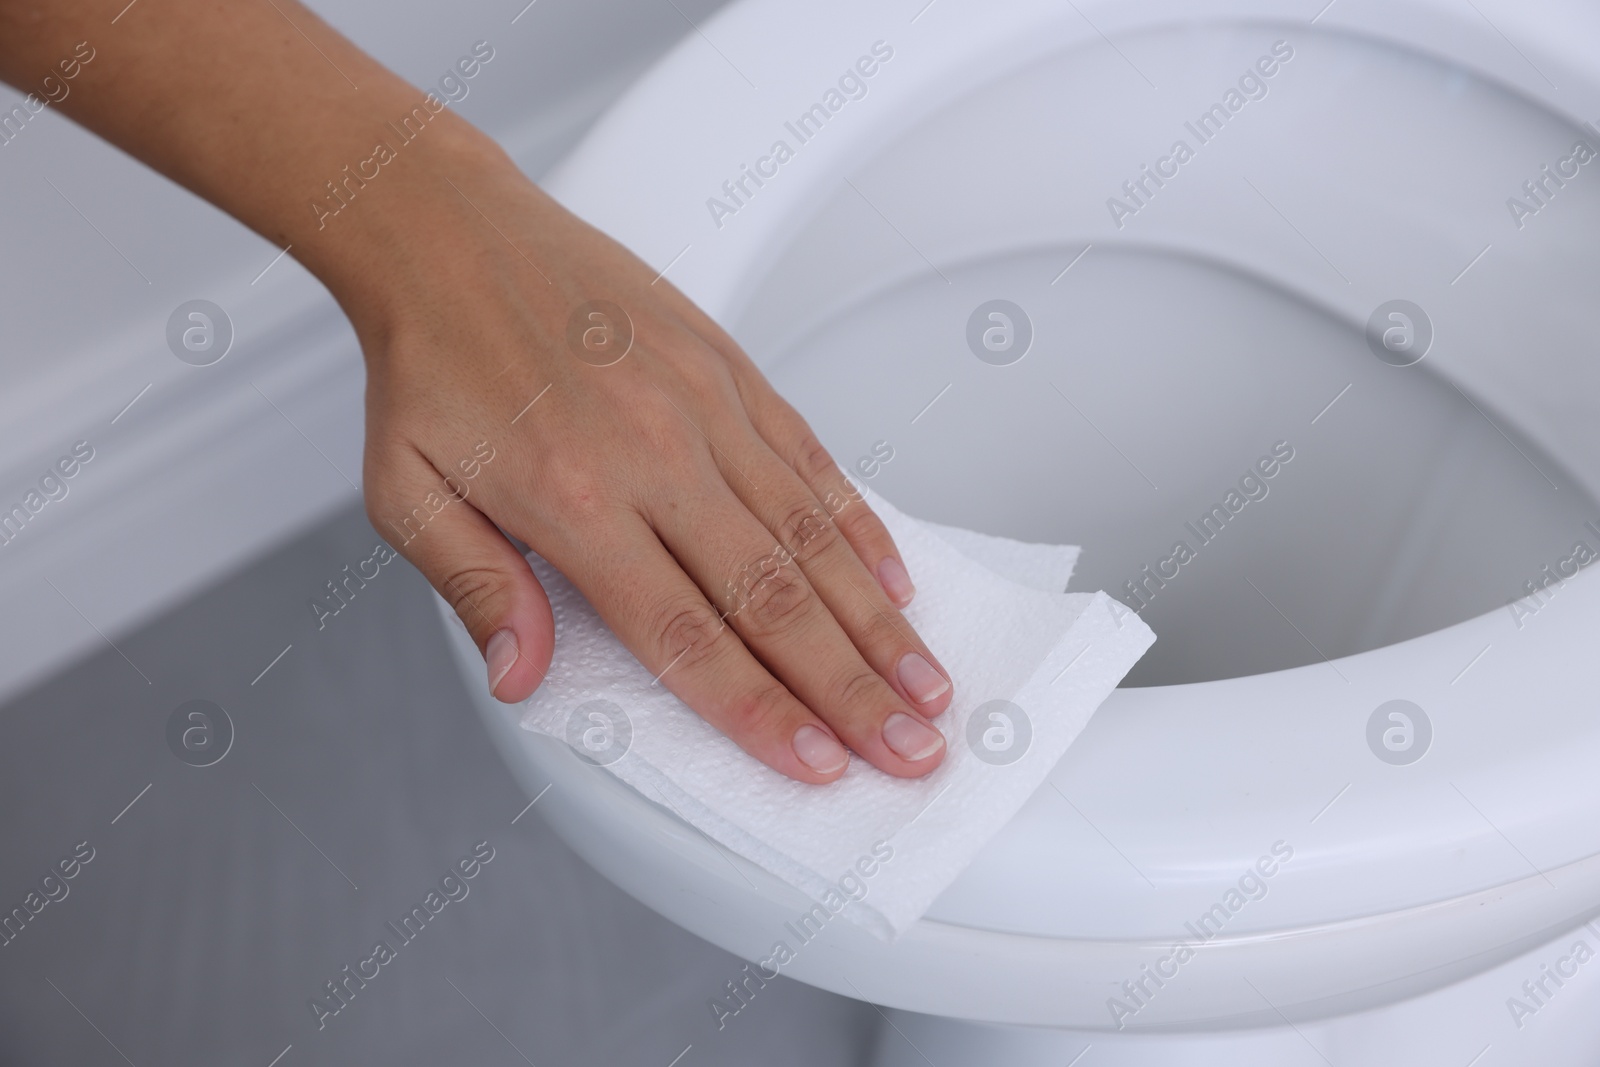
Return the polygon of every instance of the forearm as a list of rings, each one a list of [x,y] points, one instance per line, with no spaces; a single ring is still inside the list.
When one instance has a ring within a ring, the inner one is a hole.
[[[232,4],[197,0],[140,0],[124,11],[125,0],[0,0],[0,77],[23,92],[50,99],[65,114],[239,219],[299,259],[345,300],[351,285],[427,226],[417,207],[457,196],[444,179],[466,167],[509,165],[492,143],[433,96],[404,83],[294,0],[241,0]]]

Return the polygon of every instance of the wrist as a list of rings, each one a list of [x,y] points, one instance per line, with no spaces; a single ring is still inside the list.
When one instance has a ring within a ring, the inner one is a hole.
[[[458,189],[488,180],[533,186],[492,139],[445,109],[431,115],[425,127],[419,117],[427,111],[419,104],[409,122],[383,122],[369,148],[355,153],[319,183],[308,184],[284,233],[295,244],[294,255],[325,285],[353,317],[359,309],[383,305],[414,286],[426,285],[440,250],[462,240],[469,223],[484,224]]]

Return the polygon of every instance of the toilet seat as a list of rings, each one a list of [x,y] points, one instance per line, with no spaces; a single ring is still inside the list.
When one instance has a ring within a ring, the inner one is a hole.
[[[1294,854],[1184,969],[1200,977],[1173,982],[1122,1023],[1131,1029],[1249,1026],[1351,1011],[1418,993],[1483,970],[1600,913],[1600,797],[1590,783],[1600,735],[1585,703],[1600,675],[1583,642],[1600,629],[1600,581],[1573,580],[1523,632],[1503,609],[1413,639],[1326,662],[1221,681],[1116,691],[1052,776],[1063,795],[1042,789],[915,928],[892,946],[835,923],[786,972],[834,991],[908,1009],[996,1022],[1094,1029],[1112,1025],[1106,999],[1169,956],[1182,931],[1169,914],[1204,915],[1281,840]],[[1140,28],[1220,21],[1289,33],[1283,13],[1261,3],[1098,5],[982,4],[949,1],[891,20],[837,3],[798,9],[745,0],[702,28],[730,60],[691,38],[645,79],[548,183],[554,195],[658,265],[713,316],[737,323],[753,303],[778,299],[761,281],[838,188],[891,134],[974,90],[996,68],[1011,69]],[[764,956],[781,925],[807,906],[796,892],[749,864],[720,852],[676,819],[548,740],[516,729],[513,715],[473,689],[493,733],[531,793],[553,784],[539,810],[593,866],[660,913],[749,960]],[[1600,69],[1582,66],[1579,33],[1555,30],[1509,51],[1495,29],[1441,3],[1409,2],[1370,17],[1334,7],[1301,34],[1344,32],[1427,50],[1518,90],[1574,123],[1600,113]],[[1574,409],[1571,359],[1534,344],[1520,375],[1467,351],[1437,368],[1557,455],[1592,494],[1600,485],[1600,422]],[[703,204],[765,140],[774,113],[800,114],[847,60],[892,37],[896,53],[867,94],[782,169],[719,229]],[[1143,238],[1265,274],[1349,321],[1365,319],[1372,297],[1334,285],[1304,248],[1269,242],[1245,222],[1220,216],[1204,227]],[[844,263],[793,301],[825,306],[872,278],[880,285],[913,271],[1018,244],[1018,233],[941,236],[895,262]],[[1436,746],[1419,764],[1401,768],[1373,759],[1360,728],[1375,707],[1396,698],[1430,709]],[[477,652],[455,627],[450,633],[464,670],[479,671]],[[1550,335],[1592,336],[1592,321],[1543,324]],[[635,172],[647,157],[649,177],[616,196],[616,174]],[[744,94],[741,67],[759,57],[758,90]]]
[[[1233,829],[1240,816],[1260,811],[1185,761],[1213,716],[1303,701],[1323,727],[1280,752],[1280,766],[1292,770],[1308,751],[1351,745],[1337,734],[1343,694],[1328,692],[1326,664],[1225,682],[1115,692],[1051,778],[1095,822],[1090,827],[1049,789],[1041,790],[918,924],[889,947],[853,925],[832,924],[785,972],[844,995],[917,1011],[989,1022],[1108,1029],[1107,996],[1170,953],[1182,928],[1156,923],[1097,938],[1092,929],[1118,917],[1114,901],[1146,892],[1141,876],[1168,890],[1189,880],[1197,917],[1279,840],[1322,827],[1281,871],[1264,902],[1291,901],[1293,908],[1239,914],[1205,959],[1204,980],[1172,985],[1126,1025],[1130,1030],[1267,1025],[1367,1008],[1445,985],[1508,959],[1600,914],[1600,856],[1588,764],[1600,741],[1578,702],[1544,723],[1546,743],[1525,745],[1508,775],[1496,734],[1476,733],[1447,758],[1468,801],[1448,815],[1439,811],[1441,795],[1417,780],[1371,774],[1319,816],[1342,788],[1336,769],[1314,782],[1283,774],[1268,790],[1287,816],[1255,837]],[[810,906],[798,892],[747,861],[717,849],[685,824],[548,738],[519,729],[514,712],[473,692],[498,745],[532,796],[550,786],[539,809],[569,844],[610,880],[668,918],[745,959],[765,956],[782,925]],[[1125,752],[1154,736],[1167,743],[1141,763],[1188,807],[1166,827],[1188,847],[1170,864],[1157,846],[1135,856],[1141,874],[1095,835],[1125,842],[1141,811],[1124,821],[1103,809],[1139,796],[1120,775]],[[1417,640],[1336,662],[1356,686],[1369,686],[1398,656],[1433,672],[1435,692],[1485,644],[1506,640],[1506,623],[1483,617]],[[1552,685],[1592,686],[1600,669],[1583,655],[1582,631],[1600,622],[1600,581],[1572,585],[1560,652],[1580,668]],[[1497,717],[1525,693],[1524,664],[1513,651],[1497,664],[1485,657],[1475,697],[1456,706],[1461,717]],[[1388,907],[1371,888],[1441,868],[1445,878],[1410,907]],[[1427,812],[1383,840],[1372,839],[1372,812]],[[476,650],[462,629],[451,626],[452,644],[464,672],[480,673]],[[1100,890],[1093,907],[1057,908],[1058,892],[1088,884]],[[1522,793],[1534,765],[1565,788]],[[1256,717],[1244,729],[1274,746],[1273,724]],[[1350,768],[1372,759],[1364,750],[1344,753]],[[1272,993],[1266,1005],[1242,979]]]

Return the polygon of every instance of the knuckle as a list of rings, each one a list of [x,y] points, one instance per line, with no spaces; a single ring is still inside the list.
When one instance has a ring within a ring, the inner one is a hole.
[[[877,517],[863,502],[850,501],[833,516],[833,522],[844,534],[846,538],[854,542],[868,542],[880,540],[887,537],[887,531]]]
[[[808,482],[815,483],[829,478],[838,472],[838,467],[831,455],[818,439],[808,432],[803,438],[795,454],[794,469]]]
[[[689,431],[684,414],[664,396],[650,395],[642,397],[632,416],[643,436],[645,445],[652,453],[664,456],[669,455],[681,449]]]
[[[537,496],[545,513],[559,513],[574,529],[587,529],[600,522],[613,505],[626,497],[626,492],[595,458],[572,448],[557,448],[540,457],[537,469]]]
[[[770,636],[794,619],[807,607],[811,600],[811,591],[808,583],[793,564],[782,564],[773,569],[759,571],[755,582],[751,587],[741,615],[747,630],[755,636]],[[747,574],[760,567],[759,562],[746,569]]]
[[[437,588],[472,633],[494,628],[503,609],[508,583],[503,575],[485,567],[459,567],[441,573]]]
[[[846,710],[871,708],[882,704],[885,691],[892,693],[883,679],[863,665],[860,669],[851,674],[836,687],[837,699],[837,706]]]
[[[425,545],[413,547],[412,543],[425,531],[436,512],[420,497],[415,503],[408,503],[403,500],[368,502],[367,515],[371,526],[382,534],[398,551],[420,567],[422,559],[426,558]]]
[[[367,491],[364,494],[364,510],[368,522],[375,530],[382,531],[386,529],[385,521],[392,513],[389,501],[385,495],[372,488],[369,480]]]
[[[658,612],[660,623],[657,629],[662,636],[664,658],[668,663],[675,662],[678,669],[695,666],[703,662],[714,653],[725,628],[724,624],[707,604],[689,601],[685,598],[670,603]]]
[[[383,529],[385,521],[393,518],[400,509],[399,502],[401,498],[395,486],[394,479],[387,468],[369,462],[368,468],[364,473],[363,501],[366,515],[371,525],[376,529]]]
[[[780,539],[788,546],[795,559],[809,559],[827,550],[838,539],[839,531],[824,509],[807,501],[791,508],[779,526]]]
[[[907,627],[901,614],[890,604],[879,610],[867,610],[866,605],[862,605],[863,610],[852,628],[858,645],[863,648],[897,651],[917,651],[916,645],[907,637]]]
[[[653,393],[641,403],[632,417],[639,432],[639,458],[666,481],[675,484],[699,479],[707,447],[703,438],[684,412],[663,397]]]
[[[545,492],[558,501],[565,503],[581,500],[593,486],[594,478],[589,464],[585,462],[582,456],[566,449],[552,449],[540,458],[538,469],[540,482]]]
[[[770,680],[735,698],[727,711],[727,732],[742,737],[760,736],[778,731],[790,714],[795,702],[785,688],[774,680]]]
[[[652,354],[664,365],[671,369],[673,378],[690,387],[718,390],[733,385],[734,376],[725,357],[698,332],[692,323],[684,322],[674,326],[666,326],[651,338]]]
[[[717,358],[697,339],[686,339],[673,344],[675,369],[693,395],[706,397],[723,395],[732,383],[725,364]]]

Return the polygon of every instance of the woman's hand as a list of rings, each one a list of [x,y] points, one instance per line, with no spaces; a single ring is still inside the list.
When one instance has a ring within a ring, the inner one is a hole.
[[[102,0],[0,0],[0,77],[19,87],[74,77],[58,108],[288,249],[329,287],[354,324],[368,362],[366,493],[370,518],[454,605],[487,659],[490,690],[505,702],[527,698],[552,659],[553,626],[547,597],[503,530],[535,548],[573,582],[659,681],[764,763],[805,782],[827,782],[844,772],[847,746],[891,775],[920,776],[941,762],[945,741],[924,721],[949,705],[950,683],[899,612],[914,592],[890,538],[807,428],[725,333],[644,263],[552,202],[489,141],[436,98],[406,85],[294,0],[255,5],[145,0],[109,20]],[[471,55],[487,63],[494,48],[480,41]],[[94,62],[64,65],[89,48]]]
[[[779,397],[730,337],[643,262],[551,201],[491,146],[436,158],[406,217],[418,220],[382,266],[336,288],[357,330],[369,364],[365,491],[370,519],[455,608],[486,658],[489,687],[501,701],[522,701],[537,687],[552,657],[553,629],[548,599],[503,530],[530,545],[566,575],[660,682],[761,761],[794,778],[820,784],[843,773],[849,748],[889,774],[914,777],[942,759],[944,738],[923,721],[947,708],[951,687],[934,657],[899,613],[914,591],[890,537],[795,411]]]

